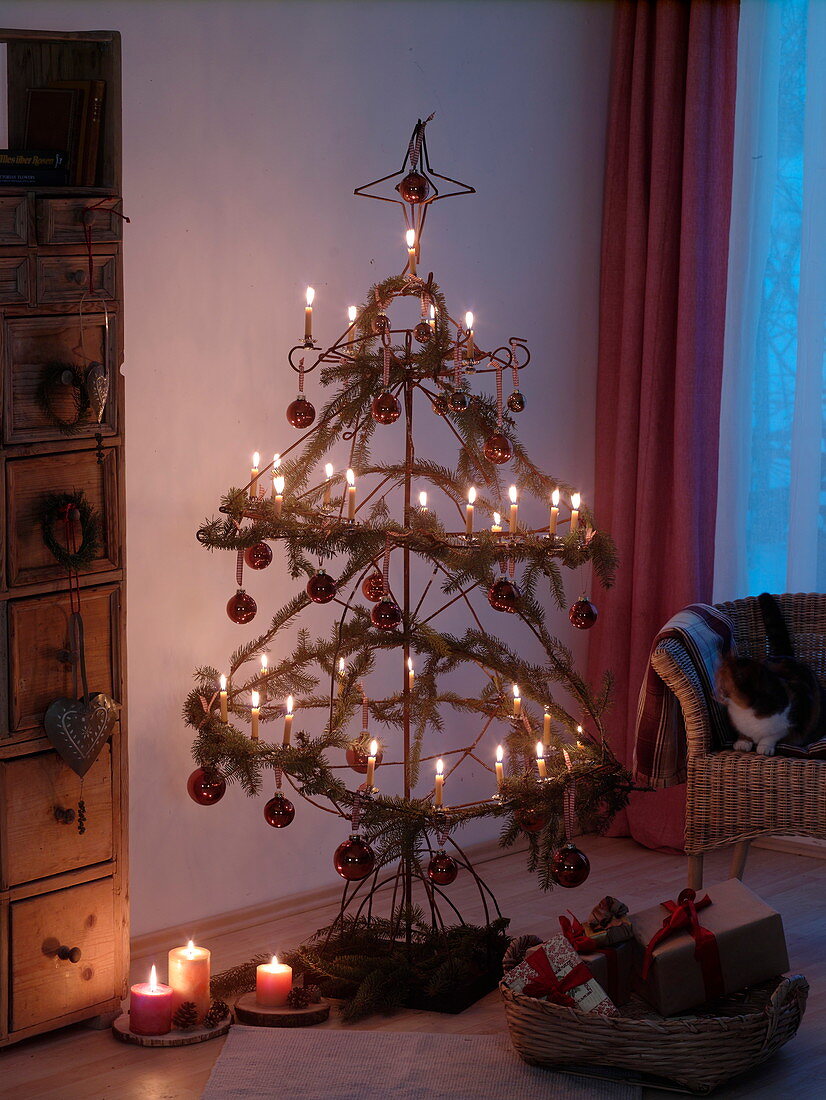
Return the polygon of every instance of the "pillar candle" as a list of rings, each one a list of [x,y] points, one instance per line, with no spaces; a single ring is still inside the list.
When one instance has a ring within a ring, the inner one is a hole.
[[[542,741],[538,741],[536,747],[537,765],[540,778],[547,778],[547,769],[544,757],[544,747]]]
[[[355,477],[354,473],[352,469],[348,469],[346,473],[346,478],[348,486],[348,519],[352,521],[355,517],[356,496]]]
[[[219,696],[221,721],[225,723],[228,722],[228,705],[227,682],[226,676],[222,674],[220,677],[220,691]]]
[[[476,491],[473,486],[468,493],[468,502],[466,506],[466,535],[471,536],[473,532],[474,516],[474,505],[476,498]]]
[[[558,505],[560,498],[560,491],[556,488],[552,494],[551,498],[552,504],[550,512],[549,533],[551,537],[556,535],[559,511]]]
[[[259,740],[259,722],[260,708],[259,710],[260,697],[258,691],[253,690],[251,693],[251,738],[254,742]]]
[[[429,312],[429,323],[432,330],[435,330],[436,322],[436,309],[435,305],[431,304]]]
[[[312,323],[313,313],[312,306],[315,292],[313,287],[307,287],[306,294],[305,321],[305,330],[304,332],[305,340],[312,340],[313,321]]]
[[[408,673],[408,686],[409,692],[413,692],[415,680],[415,674],[413,666],[412,658],[408,657],[407,661]]]
[[[280,459],[280,454],[274,454],[271,470],[272,483],[271,490],[271,496],[274,501],[278,491],[275,483],[276,479],[279,475]]]
[[[344,692],[345,665],[344,658],[340,656],[338,666],[338,696],[340,699]]]
[[[571,502],[572,508],[570,520],[570,530],[573,534],[578,528],[580,502],[581,498],[579,493],[574,493],[571,497]]]
[[[518,510],[518,498],[516,486],[512,485],[509,490],[509,497],[511,502],[510,507],[510,511],[509,530],[510,534],[515,534],[517,530]]]
[[[441,807],[443,803],[444,769],[443,759],[438,759],[436,767],[434,807]]]
[[[372,740],[369,747],[369,754],[367,763],[366,784],[368,790],[372,789],[374,780],[374,773],[378,748],[378,741]]]
[[[496,752],[496,762],[495,766],[497,785],[498,789],[501,790],[504,779],[503,759],[504,753],[503,747],[499,745]]]
[[[274,506],[274,512],[275,518],[280,518],[282,513],[283,499],[283,494],[285,486],[285,480],[283,476],[279,475],[273,478]]]
[[[543,743],[546,747],[550,746],[551,740],[552,725],[551,724],[551,716],[547,707],[544,714],[543,733]]]
[[[251,498],[257,498],[258,488],[258,481],[260,457],[259,452],[255,452],[252,457],[252,462],[250,476],[250,485],[249,494]]]
[[[143,1035],[160,1035],[168,1033],[171,1029],[171,1021],[173,1010],[173,990],[167,985],[157,983],[156,967],[152,965],[149,982],[132,985],[130,991],[129,1027],[133,1033]]]
[[[473,326],[474,317],[472,312],[468,311],[465,316],[465,327],[467,331],[466,354],[466,359],[471,360],[475,357]]]
[[[513,716],[518,718],[521,714],[521,698],[519,686],[516,684],[513,685]]]
[[[207,948],[195,946],[191,939],[186,946],[171,949],[168,954],[168,979],[172,992],[172,1009],[173,1013],[186,1001],[191,1001],[197,1006],[199,1020],[205,1016],[210,1006],[210,965],[211,953]]]
[[[415,232],[413,229],[409,229],[406,234],[406,241],[408,249],[408,268],[410,276],[416,276],[417,272],[416,263],[416,247]]]
[[[286,1005],[288,996],[292,988],[292,967],[278,963],[277,957],[273,956],[270,964],[259,964],[256,969],[256,1000],[259,1005],[266,1007],[280,1007]]]
[[[323,507],[329,507],[331,503],[331,479],[335,469],[331,463],[327,463],[325,467],[326,481],[323,502]]]
[[[283,737],[282,745],[286,746],[290,744],[291,732],[294,717],[293,712],[293,696],[289,695],[287,701],[287,708],[285,718]]]

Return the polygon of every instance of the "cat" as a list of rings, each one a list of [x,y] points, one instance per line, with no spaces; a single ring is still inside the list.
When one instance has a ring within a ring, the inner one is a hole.
[[[777,601],[766,592],[758,597],[768,642],[769,655],[762,659],[738,657],[730,653],[723,656],[716,676],[717,700],[727,708],[729,718],[739,736],[732,747],[744,753],[755,749],[758,754],[773,756],[779,742],[800,746],[811,744],[822,736],[826,725],[826,692],[809,665],[793,656],[793,644]]]

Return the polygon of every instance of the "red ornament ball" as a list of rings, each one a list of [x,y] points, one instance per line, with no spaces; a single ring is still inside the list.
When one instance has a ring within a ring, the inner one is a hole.
[[[509,461],[512,456],[512,447],[508,439],[502,433],[494,433],[484,444],[483,449],[485,457],[491,462],[498,465]]]
[[[269,825],[275,828],[285,828],[291,824],[295,816],[295,808],[291,801],[278,791],[266,804],[264,808],[264,818]]]
[[[448,410],[448,399],[444,393],[439,393],[434,399],[432,403],[433,412],[437,415],[444,416]]]
[[[514,811],[514,819],[519,826],[524,832],[533,834],[541,832],[548,822],[549,818],[545,812],[537,809],[524,808],[520,808]]]
[[[372,608],[371,617],[372,624],[382,630],[393,630],[401,624],[403,617],[402,611],[392,598],[385,596]]]
[[[509,396],[507,400],[507,406],[510,411],[517,413],[524,411],[526,404],[524,395],[518,390],[514,390]]]
[[[271,548],[267,543],[262,541],[246,549],[244,553],[244,561],[249,568],[256,570],[261,570],[266,568],[271,564],[273,557],[273,552]]]
[[[567,843],[553,854],[550,867],[552,877],[557,884],[565,888],[574,888],[584,883],[590,874],[590,863],[588,857],[572,843]]]
[[[448,407],[452,412],[459,413],[467,410],[470,404],[470,399],[467,392],[463,390],[453,390],[447,400]]]
[[[569,611],[569,620],[576,627],[580,629],[589,629],[595,625],[598,615],[597,609],[586,597],[582,596],[572,606]]]
[[[384,425],[388,425],[396,422],[401,414],[401,406],[396,396],[388,391],[383,391],[374,398],[371,405],[372,416],[377,423]]]
[[[433,335],[433,331],[428,321],[424,320],[418,323],[414,330],[414,335],[417,341],[423,344],[429,342]]]
[[[366,774],[368,768],[369,746],[369,741],[359,740],[352,743],[346,748],[346,761],[349,767],[354,771],[360,774]],[[382,763],[383,755],[383,751],[380,745],[375,760],[375,766],[378,767]]]
[[[458,872],[458,866],[453,858],[447,855],[445,851],[441,849],[432,856],[427,868],[427,876],[430,881],[439,886],[449,885],[456,879]]]
[[[304,395],[299,395],[288,407],[286,413],[286,417],[289,424],[295,428],[300,429],[304,429],[310,427],[313,423],[315,419],[315,408]]]
[[[501,578],[491,585],[488,592],[488,601],[495,610],[508,613],[516,613],[521,594],[517,586],[506,578]]]
[[[310,578],[306,586],[306,592],[312,601],[319,604],[325,604],[331,601],[335,596],[337,589],[337,584],[334,578],[333,578],[323,570],[319,570],[314,576]]]
[[[189,777],[187,781],[187,791],[192,800],[203,806],[210,806],[219,802],[226,792],[226,780],[216,772],[206,768],[197,768]]]
[[[390,322],[386,313],[382,310],[377,315],[374,323],[375,331],[380,335],[384,335],[390,331]]]
[[[351,835],[348,840],[339,845],[334,854],[333,862],[336,872],[347,881],[359,881],[367,877],[372,871],[375,865],[375,855],[370,846],[364,839],[357,835]]]
[[[427,198],[430,190],[430,185],[426,177],[421,173],[415,170],[408,173],[400,182],[396,188],[405,202],[412,204],[419,204]]]
[[[365,577],[362,583],[362,593],[365,599],[373,603],[377,603],[385,594],[384,580],[382,574],[377,571]]]
[[[241,625],[248,623],[253,619],[257,611],[257,606],[255,600],[242,589],[238,589],[236,593],[229,600],[226,607],[229,618],[234,622]]]

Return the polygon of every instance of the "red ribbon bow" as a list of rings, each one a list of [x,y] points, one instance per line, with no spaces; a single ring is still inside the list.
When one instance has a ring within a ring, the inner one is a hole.
[[[719,997],[725,992],[718,946],[714,934],[700,925],[697,912],[713,903],[707,895],[697,901],[695,890],[687,889],[679,893],[677,902],[667,901],[661,903],[668,911],[669,915],[664,919],[662,927],[653,935],[646,949],[642,970],[642,980],[647,979],[654,951],[657,945],[676,932],[687,930],[695,942],[694,956],[700,966],[707,999]]]
[[[544,950],[538,947],[526,961],[537,974],[537,978],[527,983],[521,992],[526,996],[545,997],[553,1003],[572,1008],[576,1008],[576,1001],[568,994],[575,989],[593,979],[592,975],[585,963],[580,963],[560,978],[554,970]]]
[[[599,953],[605,955],[607,966],[607,984],[612,995],[616,995],[618,983],[618,967],[616,950],[610,947],[601,945],[588,936],[583,926],[569,909],[571,919],[563,915],[558,918],[564,936],[579,954],[590,954]]]

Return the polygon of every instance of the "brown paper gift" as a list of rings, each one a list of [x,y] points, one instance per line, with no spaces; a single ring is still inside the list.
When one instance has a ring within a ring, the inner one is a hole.
[[[685,896],[694,894],[684,890],[677,902],[666,902],[632,915],[635,936],[634,986],[664,1017],[692,1009],[717,995],[733,993],[785,972],[789,965],[781,916],[738,880],[732,879],[700,893],[692,904],[694,922],[699,925],[699,936],[693,937],[687,927],[668,933],[648,951],[650,965],[644,979],[646,952],[652,940],[662,934],[662,928],[674,917],[667,907],[679,910]],[[698,959],[698,940],[704,940],[703,946],[710,949],[703,964]]]
[[[615,1005],[624,1005],[629,1001],[631,994],[634,950],[632,942],[624,942],[607,949],[613,953],[613,961],[603,952],[591,954],[587,953],[581,954],[582,961],[586,964],[596,980],[606,991]]]

